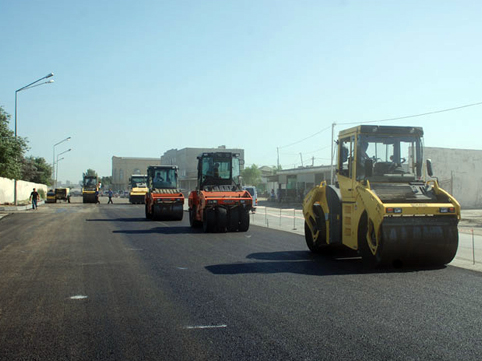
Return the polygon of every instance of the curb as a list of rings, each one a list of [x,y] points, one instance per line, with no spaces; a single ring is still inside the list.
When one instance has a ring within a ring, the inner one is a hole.
[[[14,206],[7,205],[9,206],[0,206],[0,211],[8,212],[11,211],[23,211],[31,208],[31,204],[27,205],[17,206],[12,205]],[[44,200],[40,200],[42,201],[38,202],[38,206],[45,204],[45,202]]]

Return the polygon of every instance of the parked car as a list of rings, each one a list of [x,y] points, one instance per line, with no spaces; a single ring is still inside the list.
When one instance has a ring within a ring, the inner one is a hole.
[[[244,186],[243,189],[248,191],[250,194],[253,200],[252,212],[254,213],[258,204],[258,200],[256,187],[254,186]]]

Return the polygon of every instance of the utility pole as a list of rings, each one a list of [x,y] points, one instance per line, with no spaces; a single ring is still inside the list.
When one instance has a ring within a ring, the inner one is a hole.
[[[334,174],[333,170],[334,152],[334,130],[336,123],[332,123],[332,129],[331,146],[331,173],[330,184],[331,184],[335,183],[333,182]]]
[[[278,171],[280,166],[279,161],[279,147],[277,147],[277,169]]]
[[[298,153],[300,154],[301,164],[303,168],[303,162],[302,153]]]

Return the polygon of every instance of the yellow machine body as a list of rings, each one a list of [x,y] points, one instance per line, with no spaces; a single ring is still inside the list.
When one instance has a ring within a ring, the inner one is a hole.
[[[338,142],[337,181],[335,185],[329,185],[325,182],[314,188],[306,195],[303,205],[306,243],[312,252],[319,252],[329,245],[340,244],[358,251],[367,265],[375,266],[397,262],[430,265],[441,265],[449,263],[455,256],[458,245],[458,234],[457,225],[460,218],[460,206],[454,197],[440,187],[436,179],[426,181],[422,180],[423,158],[422,147],[423,129],[410,127],[372,126],[360,126],[340,132]]]

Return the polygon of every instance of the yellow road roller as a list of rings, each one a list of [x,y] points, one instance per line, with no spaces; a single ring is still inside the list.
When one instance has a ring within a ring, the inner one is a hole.
[[[308,193],[303,202],[303,212],[305,220],[305,238],[308,248],[313,252],[317,253],[332,245],[343,245],[359,252],[365,265],[370,266],[415,264],[423,266],[440,266],[451,262],[458,249],[458,225],[461,209],[456,199],[441,187],[433,175],[431,161],[423,162],[423,131],[422,127],[361,125],[340,132],[337,142],[337,179],[334,185],[323,182]]]

